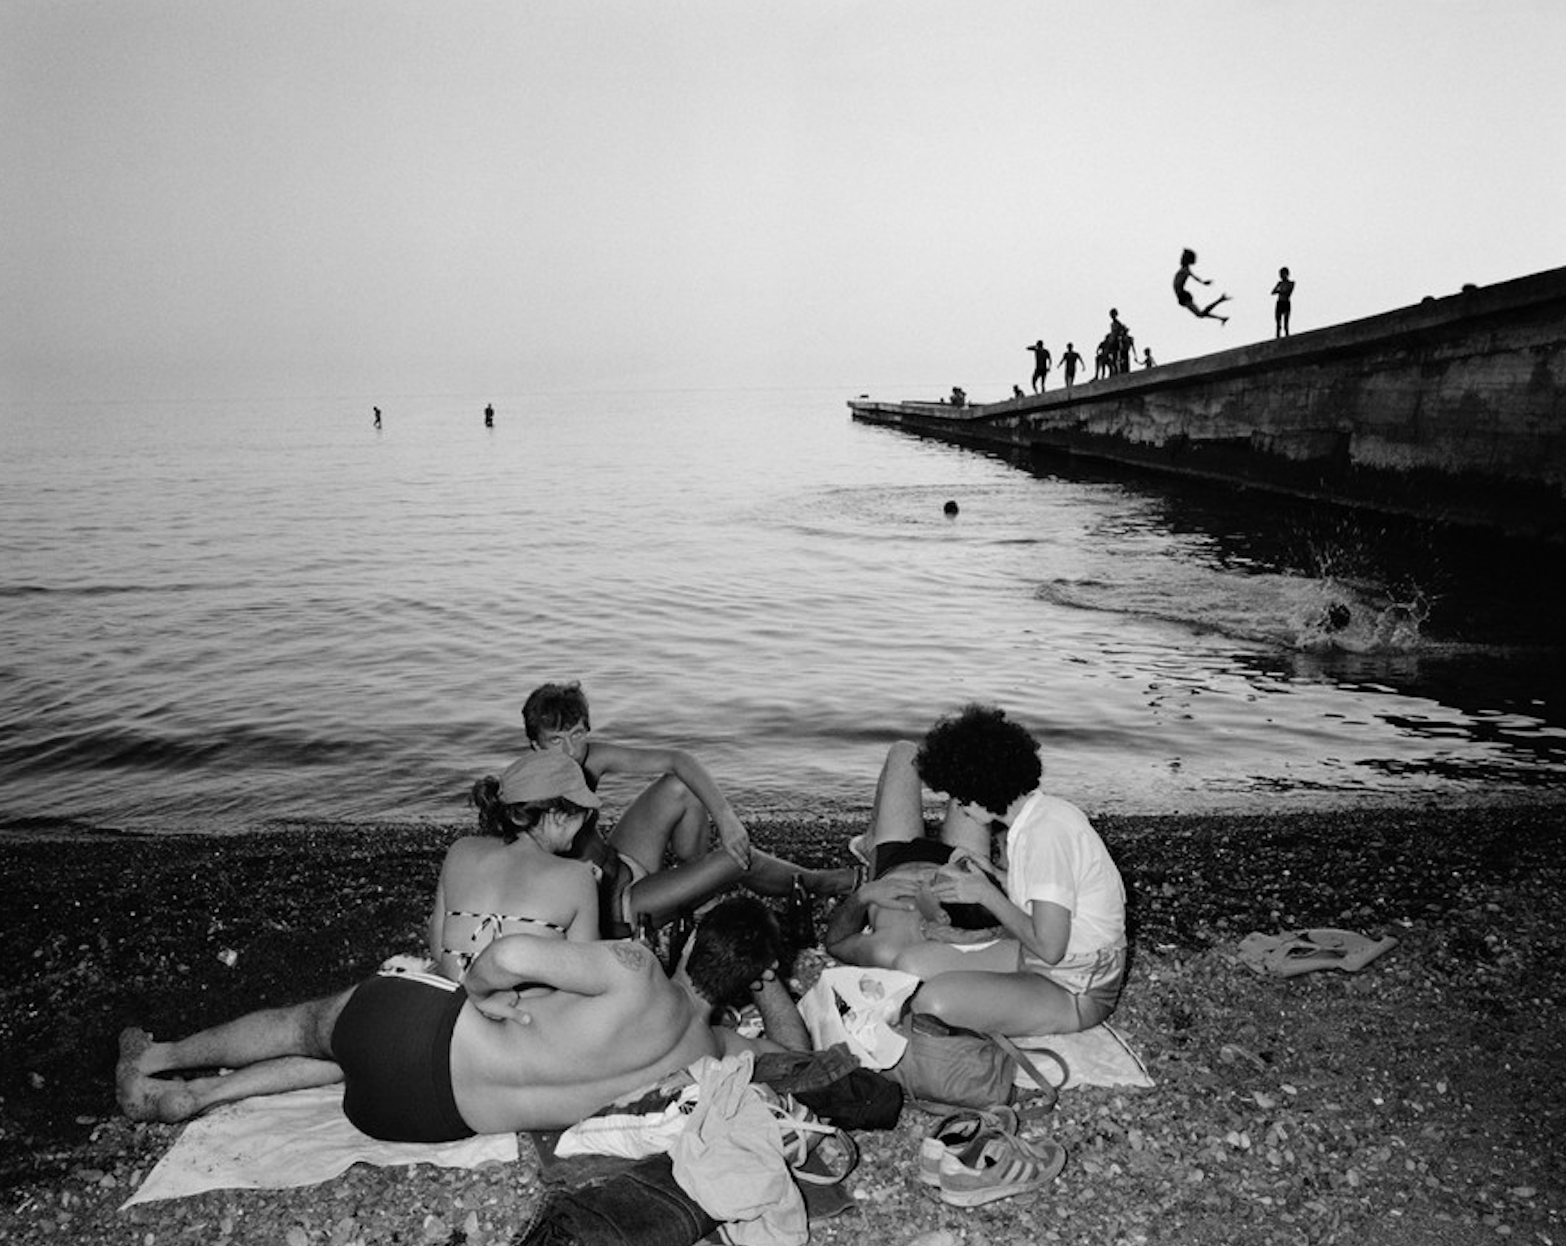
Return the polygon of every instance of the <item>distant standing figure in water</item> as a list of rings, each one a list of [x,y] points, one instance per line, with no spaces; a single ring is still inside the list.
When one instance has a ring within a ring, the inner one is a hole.
[[[491,428],[494,426],[494,409],[491,403],[484,409],[484,422],[486,427]]]
[[[373,413],[373,428],[380,429],[382,425],[382,417],[380,407],[372,407]]]
[[[1074,350],[1074,343],[1068,342],[1065,353],[1061,356],[1061,364],[1064,374],[1065,384],[1068,391],[1072,388],[1076,372],[1085,362],[1082,356]]]
[[[1275,315],[1275,337],[1290,336],[1290,327],[1291,299],[1295,284],[1291,277],[1287,266],[1279,269],[1279,280],[1271,291],[1276,296]]]
[[[1033,345],[1026,348],[1034,355],[1034,369],[1032,377],[1032,388],[1035,393],[1042,392],[1045,387],[1047,376],[1052,364],[1052,357],[1050,352],[1039,338]]]
[[[1228,317],[1213,314],[1215,309],[1219,304],[1229,300],[1230,295],[1222,294],[1205,308],[1199,308],[1185,285],[1189,279],[1203,285],[1210,285],[1211,281],[1199,277],[1191,270],[1197,258],[1194,250],[1186,249],[1182,252],[1180,267],[1173,281],[1174,292],[1180,305],[1199,318],[1215,318],[1226,325]]]

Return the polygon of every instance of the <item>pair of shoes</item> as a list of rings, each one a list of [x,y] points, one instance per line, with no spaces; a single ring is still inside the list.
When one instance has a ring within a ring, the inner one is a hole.
[[[1065,1149],[1052,1139],[1027,1140],[999,1130],[985,1130],[962,1152],[947,1154],[941,1161],[939,1173],[940,1199],[954,1207],[972,1207],[1009,1197],[1042,1189],[1060,1173],[1066,1161]]]
[[[942,1118],[921,1142],[918,1163],[917,1177],[923,1183],[934,1187],[939,1186],[941,1162],[946,1157],[972,1145],[981,1133],[990,1130],[1015,1135],[1021,1125],[1016,1111],[1007,1105],[997,1105],[988,1109],[968,1109],[957,1111]]]
[[[1320,928],[1275,935],[1252,933],[1239,943],[1239,956],[1243,963],[1260,973],[1287,978],[1318,970],[1333,968],[1354,973],[1397,945],[1398,940],[1391,936],[1375,941],[1355,932],[1328,928]]]

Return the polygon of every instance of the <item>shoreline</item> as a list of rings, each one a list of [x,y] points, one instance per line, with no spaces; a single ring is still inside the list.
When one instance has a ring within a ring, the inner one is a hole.
[[[1243,815],[1093,815],[1127,882],[1133,953],[1126,994],[1114,1019],[1147,1063],[1155,1089],[1128,1093],[1089,1088],[1067,1092],[1048,1124],[1072,1157],[1047,1199],[1069,1210],[1060,1240],[1206,1240],[1265,1241],[1488,1241],[1500,1225],[1559,1241],[1566,1212],[1566,1044],[1553,1020],[1566,1002],[1566,948],[1557,914],[1566,879],[1560,848],[1566,799]],[[0,836],[0,868],[12,883],[0,949],[17,970],[0,989],[0,1188],[0,1227],[22,1242],[66,1229],[80,1242],[122,1242],[132,1230],[174,1241],[236,1216],[257,1230],[302,1225],[311,1241],[347,1220],[381,1228],[341,1240],[418,1239],[427,1215],[458,1207],[452,1230],[478,1216],[468,1242],[510,1240],[539,1196],[528,1145],[518,1172],[362,1169],[306,1191],[224,1192],[116,1212],[176,1130],[124,1121],[112,1103],[113,1041],[125,1024],[176,1034],[252,1009],[338,990],[391,954],[416,949],[443,849],[469,822],[415,826],[312,824],[260,834]],[[946,1210],[913,1183],[907,1149],[929,1121],[910,1111],[896,1132],[861,1136],[860,1211],[812,1229],[812,1241],[905,1240],[917,1229],[945,1224],[1002,1239],[1032,1223],[1028,1199],[1006,1200],[980,1213]],[[1318,926],[1397,935],[1400,946],[1360,974],[1318,973],[1280,983],[1239,965],[1233,948],[1246,933]],[[865,812],[835,807],[819,814],[748,818],[759,842],[806,865],[837,864]]]

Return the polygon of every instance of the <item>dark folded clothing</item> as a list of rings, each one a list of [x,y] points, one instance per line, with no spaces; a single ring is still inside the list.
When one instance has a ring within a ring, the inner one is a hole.
[[[560,1132],[532,1133],[547,1197],[530,1225],[514,1241],[514,1246],[688,1246],[713,1232],[719,1225],[675,1182],[670,1156],[662,1154],[635,1161],[611,1156],[559,1157],[554,1151]],[[757,1059],[753,1079],[794,1097],[826,1121],[842,1128],[891,1128],[902,1105],[902,1089],[882,1075],[860,1067],[845,1045],[839,1044],[820,1053],[764,1053]],[[853,1205],[853,1197],[840,1183],[801,1185],[808,1214],[813,1218],[830,1217]],[[656,1091],[637,1102],[656,1111],[670,1096]]]
[[[669,1155],[657,1155],[635,1162],[620,1161],[628,1166],[606,1181],[569,1191],[551,1190],[531,1224],[514,1241],[514,1246],[689,1246],[716,1230],[719,1224],[675,1182]]]

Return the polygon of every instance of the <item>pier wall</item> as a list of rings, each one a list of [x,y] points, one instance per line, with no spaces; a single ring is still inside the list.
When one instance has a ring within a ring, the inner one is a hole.
[[[960,409],[936,403],[850,403],[855,418],[931,437],[1047,462],[1052,455],[1071,455],[1304,495],[1566,542],[1566,272],[1564,268],[1439,299],[1354,322],[1019,399]]]

